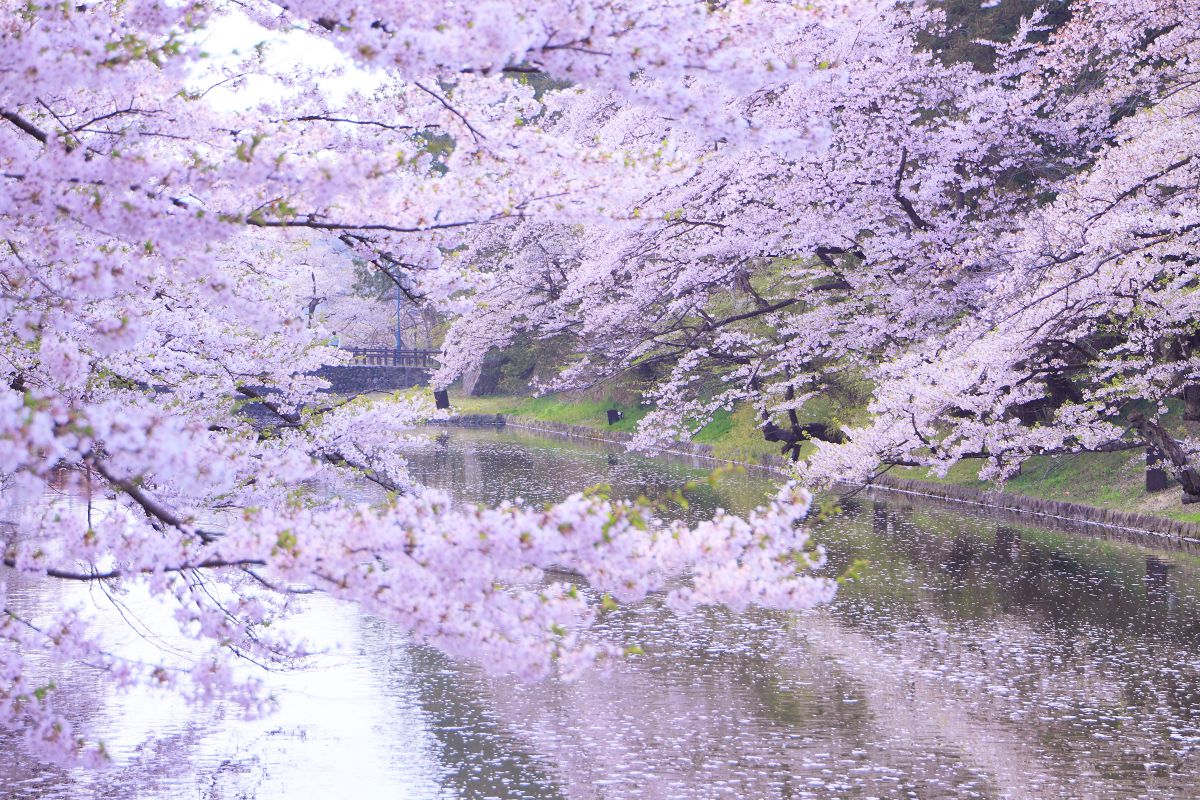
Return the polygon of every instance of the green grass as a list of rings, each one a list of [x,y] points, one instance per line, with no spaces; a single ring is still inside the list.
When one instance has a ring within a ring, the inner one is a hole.
[[[501,414],[542,421],[617,431],[632,432],[650,409],[644,406],[616,403],[607,399],[594,400],[573,398],[561,395],[548,395],[540,397],[494,396],[484,397],[452,397],[452,405],[457,412],[463,414]],[[607,411],[610,407],[622,410],[623,418],[611,427],[607,423]]]
[[[718,411],[710,422],[693,436],[693,442],[712,445],[714,457],[737,461],[760,462],[765,455],[779,455],[779,446],[766,441],[763,437],[754,408],[743,404],[732,411]]]
[[[1182,491],[1173,479],[1167,489],[1153,493],[1145,492],[1145,449],[1139,448],[1127,451],[1111,453],[1082,453],[1070,455],[1032,457],[1022,464],[1021,472],[1008,480],[1003,487],[991,482],[980,481],[977,476],[983,464],[977,460],[968,460],[958,463],[942,478],[919,468],[894,469],[890,472],[895,476],[990,490],[999,489],[1015,494],[1159,516],[1200,523],[1200,508],[1182,505]],[[1182,402],[1172,400],[1167,402],[1169,411],[1163,422],[1176,436],[1196,436],[1199,424],[1182,420]]]
[[[1167,517],[1200,523],[1200,509],[1181,505],[1181,489],[1173,480],[1167,489],[1152,494],[1145,491],[1144,449],[1115,453],[1083,453],[1074,455],[1033,457],[1024,463],[1020,474],[1008,480],[1003,487],[991,482],[980,481],[977,476],[983,464],[976,459],[957,463],[944,478],[932,475],[919,468],[894,469],[890,473],[896,476],[990,490],[1002,488],[1008,493]]]

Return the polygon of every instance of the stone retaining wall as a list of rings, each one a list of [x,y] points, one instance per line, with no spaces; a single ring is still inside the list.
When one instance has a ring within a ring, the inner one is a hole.
[[[977,488],[907,479],[883,475],[876,479],[874,486],[882,489],[989,508],[1135,531],[1149,532],[1167,536],[1200,541],[1200,523],[1188,522],[1138,513],[1117,510],[996,491],[984,491]]]
[[[318,369],[314,374],[330,383],[329,393],[351,395],[374,392],[401,390],[425,384],[428,380],[429,373],[425,370],[413,367],[381,366],[371,366],[352,364],[345,365],[327,365]]]
[[[442,419],[430,420],[430,424],[447,426],[470,427],[490,427],[495,426],[502,427],[506,425],[506,417],[502,414],[474,414],[472,415],[458,415]]]

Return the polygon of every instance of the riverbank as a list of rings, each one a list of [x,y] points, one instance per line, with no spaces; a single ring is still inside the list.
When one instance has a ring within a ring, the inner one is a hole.
[[[970,463],[959,468],[961,475],[938,479],[918,478],[919,470],[905,470],[879,477],[872,488],[984,509],[1068,523],[1097,526],[1181,541],[1200,541],[1200,513],[1171,509],[1174,513],[1150,513],[1129,502],[1133,483],[1142,476],[1140,450],[1133,454],[1092,454],[1064,459],[1040,459],[1034,468],[1048,476],[1042,481],[1032,480],[1038,473],[1029,469],[1003,489],[973,478]],[[573,404],[550,398],[499,398],[469,398],[455,403],[459,410],[475,422],[508,425],[564,438],[628,444],[644,409],[637,409],[610,428],[603,413],[613,405],[601,401]],[[677,443],[665,453],[739,464],[784,475],[788,463],[778,455],[759,451],[749,458],[730,457],[732,448],[701,441]],[[1069,482],[1062,472],[1085,472],[1122,477],[1116,487],[1106,487],[1109,504],[1066,500],[1073,488],[1076,497],[1096,497],[1085,482]],[[1179,500],[1177,487],[1148,496],[1155,503]],[[575,424],[547,418],[551,415],[579,420]],[[1013,491],[1014,485],[1042,490],[1033,492]],[[509,414],[494,409],[510,409]]]

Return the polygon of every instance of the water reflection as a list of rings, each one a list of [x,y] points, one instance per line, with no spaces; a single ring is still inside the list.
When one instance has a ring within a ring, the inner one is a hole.
[[[0,797],[267,797],[572,798],[1046,798],[1190,797],[1200,770],[1200,560],[1191,555],[968,516],[954,510],[893,497],[858,497],[816,528],[836,573],[860,558],[869,562],[861,580],[846,586],[832,606],[803,616],[702,609],[681,618],[650,602],[606,615],[605,632],[645,648],[645,656],[570,684],[525,684],[488,676],[409,643],[390,626],[325,599],[313,598],[305,620],[322,642],[340,645],[311,672],[275,677],[283,702],[276,718],[249,724],[222,713],[162,706],[162,699],[113,695],[92,677],[75,675],[79,722],[118,740],[120,767],[103,778],[47,769],[23,761],[0,743]],[[610,483],[617,494],[659,494],[699,475],[706,467],[658,462],[596,446],[544,440],[514,432],[455,430],[413,454],[418,479],[474,501],[491,502],[519,496],[538,504],[591,484]],[[769,492],[770,480],[752,473],[701,488],[689,514],[699,518],[720,507],[744,511]],[[27,603],[54,608],[82,589],[26,580],[16,592]]]

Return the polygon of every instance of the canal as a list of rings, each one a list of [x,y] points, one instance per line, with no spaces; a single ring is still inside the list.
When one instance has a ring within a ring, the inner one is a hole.
[[[675,617],[652,601],[606,614],[602,625],[646,654],[572,683],[525,684],[458,663],[411,642],[387,624],[320,596],[304,598],[303,624],[323,653],[308,670],[268,674],[280,710],[264,720],[246,721],[221,706],[196,710],[165,694],[115,692],[83,668],[60,676],[77,706],[71,710],[81,729],[103,734],[116,765],[100,773],[43,767],[22,756],[11,740],[0,739],[0,798],[389,798],[614,800],[618,798],[1192,798],[1200,769],[1200,558],[1187,553],[982,518],[950,507],[884,494],[856,497],[812,528],[836,575],[860,558],[867,563],[831,605],[802,615],[705,609]],[[518,496],[539,504],[601,482],[617,494],[657,494],[707,473],[708,467],[644,458],[601,445],[551,440],[513,429],[436,431],[410,458],[415,477],[465,500],[491,503]],[[130,648],[175,646],[153,640],[155,610],[134,597],[110,598],[100,589],[9,576],[9,603],[30,616],[69,604],[86,605],[96,624],[123,632]],[[690,515],[751,508],[771,491],[769,475],[740,473],[697,491]]]

